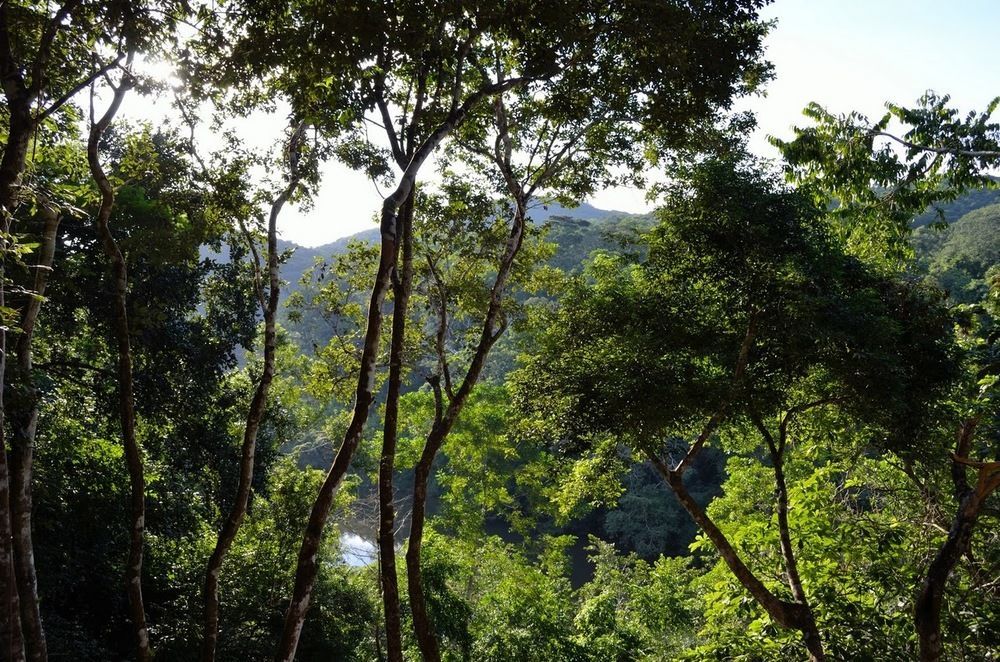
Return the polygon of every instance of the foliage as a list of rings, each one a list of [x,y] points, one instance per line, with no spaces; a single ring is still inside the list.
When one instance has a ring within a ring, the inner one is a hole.
[[[281,636],[307,519],[353,409],[366,326],[389,316],[400,292],[402,262],[376,243],[412,227],[413,284],[401,358],[396,485],[406,485],[484,337],[499,339],[432,464],[421,572],[430,619],[447,660],[781,660],[802,657],[800,634],[780,627],[736,577],[717,540],[699,531],[662,481],[703,431],[681,485],[767,590],[785,602],[794,600],[777,496],[786,485],[792,552],[830,659],[914,659],[913,602],[962,501],[954,476],[987,470],[1000,454],[1000,280],[996,167],[1000,159],[997,103],[966,115],[930,92],[910,108],[891,104],[881,119],[807,108],[812,123],[781,147],[784,173],[744,155],[741,140],[754,119],[730,112],[734,98],[758,90],[771,73],[762,53],[764,0],[473,2],[271,0],[40,3],[11,0],[0,5],[4,222],[0,313],[6,345],[2,434],[31,440],[34,556],[50,658],[126,659],[134,643],[122,578],[128,544],[129,478],[119,440],[111,284],[92,217],[101,198],[88,173],[79,97],[96,81],[122,80],[144,93],[171,92],[190,135],[166,126],[114,124],[99,147],[116,199],[110,227],[126,259],[139,440],[146,472],[146,560],[142,580],[154,649],[161,659],[194,659],[201,646],[201,588],[206,561],[236,488],[245,414],[261,371],[258,301],[265,289],[252,267],[278,174],[297,162],[303,182],[289,203],[308,208],[324,162],[336,160],[384,185],[400,170],[412,194],[412,220],[389,198],[383,227],[328,249],[284,251],[280,261],[290,287],[277,338],[277,370],[257,442],[249,509],[221,573],[220,660],[268,660]],[[368,422],[315,557],[318,574],[297,655],[302,660],[378,660],[386,647],[379,568],[348,553],[340,535],[369,532],[383,421]],[[998,497],[993,493],[945,584],[941,626],[949,659],[994,659],[1000,628]],[[656,213],[583,219],[559,214],[512,234],[511,217],[550,205],[565,211],[610,185],[641,185],[650,163],[667,168]],[[279,156],[251,149],[223,126],[236,116],[284,115],[310,139]],[[372,412],[384,419],[391,328],[376,340]],[[27,365],[20,364],[18,318],[34,302],[42,303]],[[421,655],[413,630],[420,610],[407,608],[411,584],[402,587],[403,644],[410,659]],[[60,217],[52,270],[37,267],[50,209]],[[209,109],[222,146],[201,158],[196,124]],[[954,459],[956,429],[977,422],[965,458]],[[167,61],[177,66],[178,89],[146,74]],[[419,146],[434,152],[435,177],[417,176]],[[391,293],[367,313],[374,273]],[[509,280],[493,288],[505,254],[515,245]],[[395,504],[404,537],[410,502]],[[39,273],[49,277],[44,298],[35,290]]]
[[[1000,98],[993,100],[984,111],[965,114],[950,106],[950,97],[928,92],[912,108],[887,103],[887,112],[875,122],[857,113],[835,116],[817,104],[811,104],[803,111],[815,125],[797,129],[794,141],[772,140],[786,158],[788,176],[814,195],[819,203],[833,207],[830,213],[850,250],[870,260],[897,267],[910,256],[907,240],[913,219],[929,208],[935,208],[938,219],[946,218],[937,203],[953,201],[969,188],[988,187],[995,182],[988,174],[1000,159],[1000,125],[991,120]],[[894,131],[894,122],[903,129],[899,136]]]

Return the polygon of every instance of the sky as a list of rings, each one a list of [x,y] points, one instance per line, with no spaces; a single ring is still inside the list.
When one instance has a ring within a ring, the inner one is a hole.
[[[964,110],[982,109],[1000,90],[1000,0],[777,0],[764,11],[764,17],[777,21],[766,41],[766,57],[774,65],[775,75],[762,96],[741,100],[736,108],[754,111],[759,127],[749,139],[750,148],[763,157],[777,157],[767,140],[768,135],[791,138],[793,126],[806,123],[800,112],[810,102],[816,101],[834,113],[858,112],[879,118],[887,101],[910,105],[927,90],[951,94],[955,106]],[[368,178],[334,162],[324,166],[322,184],[310,210],[287,208],[278,221],[282,238],[306,246],[316,246],[373,227],[382,197]],[[649,211],[644,191],[622,188],[603,191],[588,201],[600,208],[632,212]],[[239,129],[262,147],[276,142],[284,126],[282,117],[255,117]],[[126,118],[156,120],[170,104],[133,97],[121,112]]]

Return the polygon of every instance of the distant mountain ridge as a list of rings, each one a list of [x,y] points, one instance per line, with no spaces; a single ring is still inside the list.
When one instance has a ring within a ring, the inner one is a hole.
[[[586,202],[572,209],[553,202],[552,204],[535,204],[529,211],[529,216],[536,224],[555,220],[548,238],[558,246],[557,254],[553,260],[554,265],[566,269],[576,268],[595,249],[612,247],[607,234],[620,234],[651,227],[654,221],[651,214],[639,214],[598,208]],[[313,248],[305,247],[286,240],[279,240],[279,249],[294,251],[281,269],[287,293],[298,289],[299,280],[318,258],[326,258],[346,251],[349,244],[354,241],[379,242],[379,232],[376,226]],[[968,192],[955,200],[937,205],[947,223],[953,225],[972,212],[1000,203],[1000,188],[985,188]],[[937,211],[931,209],[916,217],[912,225],[919,230],[915,236],[917,252],[926,254],[938,248],[938,242],[933,239],[937,232],[926,227],[938,219]]]
[[[374,243],[380,240],[378,227],[372,227],[325,244],[313,247],[306,247],[287,240],[279,240],[279,249],[283,251],[293,249],[293,253],[282,268],[283,279],[288,283],[290,291],[296,289],[301,276],[312,266],[317,258],[325,258],[345,252],[350,243],[357,241]],[[598,208],[588,203],[584,203],[574,208],[565,207],[557,203],[537,204],[529,209],[528,217],[536,223],[543,223],[554,219],[571,218],[578,221],[594,222],[599,225],[602,221],[632,218],[641,218],[647,215]]]

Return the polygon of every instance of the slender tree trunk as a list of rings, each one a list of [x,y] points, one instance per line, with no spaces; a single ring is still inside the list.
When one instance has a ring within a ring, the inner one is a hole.
[[[318,570],[318,555],[324,528],[330,512],[335,494],[347,472],[364,430],[374,396],[376,362],[379,346],[382,317],[381,307],[391,284],[392,273],[396,266],[397,234],[398,230],[397,215],[400,206],[409,196],[421,167],[429,156],[453,130],[463,122],[471,110],[484,99],[524,83],[524,79],[513,79],[481,88],[469,96],[464,103],[453,110],[444,121],[421,143],[404,171],[396,188],[384,201],[380,219],[381,246],[379,260],[368,309],[366,331],[363,346],[353,413],[340,448],[314,502],[306,528],[298,558],[293,589],[275,659],[279,662],[292,662],[298,643]]]
[[[34,661],[47,660],[47,647],[39,608],[32,538],[32,501],[31,486],[33,467],[33,455],[38,417],[39,394],[32,372],[32,348],[33,334],[53,261],[60,216],[57,210],[43,203],[41,209],[44,225],[41,241],[41,252],[37,261],[32,296],[28,297],[21,315],[20,332],[16,345],[16,367],[10,390],[12,394],[7,403],[12,432],[11,471],[13,541],[15,572],[20,599],[22,627],[24,632],[27,658]]]
[[[396,240],[396,200],[390,196],[383,207],[380,258],[368,311],[368,320],[363,348],[353,415],[342,443],[313,505],[299,552],[292,595],[286,612],[284,626],[275,659],[282,662],[293,662],[319,566],[318,556],[324,528],[330,512],[335,494],[348,470],[355,451],[360,441],[374,396],[375,373],[381,328],[381,307],[390,284]]]
[[[399,589],[395,558],[395,518],[393,476],[398,432],[398,413],[404,357],[406,320],[413,273],[412,224],[416,191],[412,189],[400,212],[400,227],[402,268],[393,282],[393,311],[387,394],[386,398],[382,448],[379,465],[378,490],[380,517],[378,535],[380,581],[384,608],[387,658],[391,662],[403,662]]]
[[[11,216],[16,206],[18,183],[25,168],[28,150],[35,126],[31,113],[31,98],[26,94],[16,93],[12,98],[8,94],[8,107],[10,115],[8,127],[8,134],[0,164],[0,204]]]
[[[0,624],[0,642],[6,654],[6,659],[16,662],[20,662],[25,659],[18,594],[14,569],[10,514],[9,481],[6,444],[0,453],[0,536],[2,540],[0,544],[0,574],[3,578],[2,589],[5,600],[2,624]],[[0,350],[5,349],[5,339],[0,331]],[[0,442],[5,435],[0,430]],[[0,355],[0,368],[4,360]],[[0,295],[0,306],[4,298]]]
[[[968,420],[960,427],[955,455],[952,464],[952,476],[955,487],[955,496],[959,504],[946,539],[933,559],[921,584],[914,611],[915,627],[918,635],[920,660],[924,662],[938,662],[943,659],[943,643],[941,632],[940,615],[948,580],[962,556],[968,552],[977,519],[983,505],[990,495],[1000,487],[1000,463],[972,463],[978,470],[976,486],[969,486],[966,477],[966,463],[971,449],[973,436],[978,424],[978,420]]]
[[[126,461],[130,482],[130,541],[125,573],[130,615],[136,642],[136,658],[141,662],[151,660],[152,656],[142,594],[142,572],[145,518],[145,485],[143,461],[136,437],[136,418],[132,371],[132,358],[127,310],[128,279],[126,262],[111,232],[109,224],[115,201],[114,191],[100,163],[99,142],[116,113],[129,87],[128,81],[124,79],[116,89],[110,108],[100,120],[92,124],[88,144],[88,160],[93,178],[101,193],[101,203],[96,219],[98,235],[112,267],[114,330],[117,344],[118,364],[119,415]]]
[[[11,495],[11,469],[8,460],[4,415],[3,389],[0,389],[0,481],[0,574],[3,578],[4,614],[0,635],[9,660],[25,660],[25,653],[21,617],[21,602],[17,586],[13,536],[14,526]],[[0,165],[0,224],[5,236],[10,232],[12,217],[17,205],[17,188],[26,164],[27,152],[34,126],[31,114],[31,98],[16,72],[4,71],[3,82],[9,114],[8,135]],[[0,307],[5,306],[6,270],[4,265],[9,247],[6,238],[1,238],[0,246]],[[5,382],[7,342],[6,323],[0,326],[0,386]],[[6,5],[1,9],[6,33]]]
[[[268,296],[263,312],[265,324],[263,370],[254,392],[245,423],[236,496],[207,565],[203,591],[204,622],[203,626],[202,661],[210,662],[215,659],[219,633],[219,577],[226,556],[236,537],[247,512],[253,477],[257,435],[266,409],[268,393],[275,373],[276,343],[276,317],[280,294],[280,278],[276,222],[283,207],[293,194],[299,183],[299,176],[292,171],[289,183],[272,204],[268,221],[267,252]],[[289,143],[289,152],[295,150],[303,126],[299,127]],[[255,262],[256,278],[261,278],[259,263]]]
[[[812,621],[811,614],[806,606],[798,603],[785,601],[774,595],[753,573],[745,564],[726,537],[689,493],[683,483],[682,474],[669,469],[655,453],[646,451],[648,457],[684,508],[713,544],[722,558],[741,584],[761,606],[773,620],[783,627],[797,630],[803,634],[811,660],[819,661],[824,659],[821,644],[805,635]]]
[[[437,422],[428,436],[420,459],[415,468],[410,532],[406,555],[407,582],[414,630],[420,650],[425,662],[437,662],[441,659],[438,643],[427,607],[422,584],[421,563],[422,541],[425,523],[427,487],[434,459],[446,436],[442,422]]]
[[[932,561],[923,580],[915,605],[914,618],[919,641],[920,661],[925,662],[938,662],[943,659],[943,643],[941,635],[940,615],[948,579],[960,559],[969,549],[972,535],[982,502],[973,491],[964,498],[955,515],[947,537]]]
[[[425,525],[427,489],[435,458],[458,418],[470,393],[478,381],[490,351],[506,327],[497,328],[502,310],[502,296],[522,244],[526,220],[526,201],[519,199],[511,229],[490,294],[490,302],[484,320],[479,342],[469,368],[458,390],[442,414],[440,387],[435,383],[435,395],[438,402],[436,420],[425,441],[425,445],[415,469],[410,531],[406,555],[408,588],[414,629],[420,650],[426,662],[439,662],[440,650],[423,593],[421,567],[422,538]]]
[[[3,638],[2,643],[9,660],[19,662],[25,659],[20,613],[20,604],[16,580],[13,555],[10,486],[4,418],[3,397],[3,389],[0,387],[0,574],[3,578],[2,590],[5,597],[2,627],[0,634]],[[0,239],[0,248],[3,252],[0,256],[0,307],[5,306],[5,269],[3,265],[7,248],[6,239]],[[6,364],[6,333],[4,325],[0,325],[0,382],[1,384]],[[9,215],[6,215],[3,224],[5,232],[9,227]]]
[[[783,454],[785,445],[784,430],[777,448],[768,434],[767,438],[775,476],[776,492],[776,510],[779,532],[780,547],[786,571],[787,581],[795,602],[801,605],[805,611],[802,631],[803,639],[812,660],[820,661],[825,659],[821,637],[815,620],[815,616],[806,596],[798,570],[797,562],[791,540],[788,518],[788,491],[783,469]]]

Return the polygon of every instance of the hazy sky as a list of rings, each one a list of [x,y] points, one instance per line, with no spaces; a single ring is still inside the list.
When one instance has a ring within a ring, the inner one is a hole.
[[[789,137],[793,125],[803,123],[801,109],[812,100],[837,113],[856,110],[874,117],[882,114],[886,101],[910,104],[928,89],[952,95],[955,105],[965,110],[982,109],[1000,90],[1000,0],[776,0],[764,16],[778,20],[767,40],[767,57],[775,65],[775,79],[768,85],[764,97],[746,100],[739,105],[757,113],[759,127],[750,144],[760,155],[775,156],[765,136]],[[279,225],[283,238],[312,247],[372,227],[382,198],[366,178],[334,163],[325,167],[322,186],[313,208],[305,214],[291,207],[282,214]],[[638,212],[649,209],[641,191],[616,188],[599,194],[591,202],[601,208]],[[276,139],[282,128],[281,119],[254,122],[250,130],[263,146]],[[122,113],[135,118],[149,118],[159,107],[148,100],[135,99]]]

